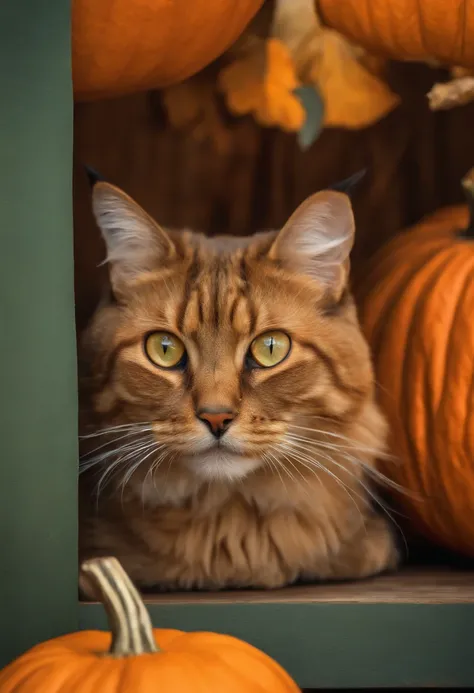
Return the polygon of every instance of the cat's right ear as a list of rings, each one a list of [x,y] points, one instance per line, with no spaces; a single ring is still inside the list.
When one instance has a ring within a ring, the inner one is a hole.
[[[340,297],[347,282],[349,269],[349,256],[354,240],[354,217],[349,197],[344,193],[333,191],[322,191],[311,196],[299,206],[276,237],[268,253],[270,258],[293,272],[306,275],[316,281],[335,298]]]
[[[105,262],[110,265],[110,274],[113,291],[118,291],[141,276],[167,263],[175,257],[176,249],[170,237],[137,203],[119,188],[102,180],[95,180],[92,189],[92,206],[94,215],[105,242],[107,251]]]

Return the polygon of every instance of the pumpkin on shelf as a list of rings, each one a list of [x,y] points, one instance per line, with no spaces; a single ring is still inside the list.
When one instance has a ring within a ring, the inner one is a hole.
[[[390,242],[374,255],[357,293],[361,323],[372,349],[381,404],[389,419],[392,431],[392,444],[398,463],[383,462],[383,472],[405,490],[398,494],[398,504],[414,528],[433,541],[455,551],[474,557],[474,169],[462,180],[469,205],[441,209]]]
[[[123,95],[169,85],[185,79],[203,68],[226,50],[238,37],[262,5],[263,0],[220,0],[216,3],[205,0],[128,0],[112,0],[97,2],[86,0],[74,0],[72,8],[72,58],[74,93],[76,100],[87,100]]]
[[[93,691],[99,693],[157,693],[178,693],[195,690],[210,693],[300,693],[300,689],[279,664],[265,654],[249,644],[230,636],[202,632],[186,633],[177,630],[153,629],[148,612],[140,596],[116,558],[100,558],[85,562],[82,567],[82,579],[88,584],[88,590],[97,593],[105,608],[109,621],[111,632],[91,631],[78,632],[56,638],[36,646],[13,662],[0,672],[0,693],[57,693],[63,691],[78,693]]]
[[[435,60],[448,65],[457,65],[467,67],[474,67],[474,14],[469,0],[386,0],[315,0],[323,21],[327,26],[340,32],[355,42],[371,51],[393,58],[403,60],[431,61]]]

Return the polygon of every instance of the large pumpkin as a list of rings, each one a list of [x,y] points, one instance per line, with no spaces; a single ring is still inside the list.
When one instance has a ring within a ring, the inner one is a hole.
[[[474,68],[474,11],[471,0],[315,0],[323,22],[369,50],[397,59],[421,60],[436,59],[448,65],[457,65]]]
[[[383,463],[383,472],[401,487],[397,498],[406,516],[418,530],[433,540],[450,548],[474,557],[474,169],[464,182],[471,195],[471,214],[462,206],[442,209],[386,245],[372,260],[365,280],[358,293],[361,323],[372,348],[381,404],[389,419],[392,430],[392,444],[397,460]]]
[[[72,54],[74,93],[77,100],[116,96],[165,86],[184,79],[197,72],[225,51],[239,36],[262,4],[263,0],[159,0],[73,0],[72,21]]]
[[[142,693],[181,693],[194,691],[204,693],[300,693],[300,689],[283,669],[267,655],[248,644],[230,636],[208,633],[185,633],[176,630],[152,629],[149,615],[138,593],[115,558],[93,559],[83,565],[83,577],[100,596],[108,615],[112,633],[93,631],[78,632],[57,638],[36,646],[0,672],[0,693],[7,693]]]

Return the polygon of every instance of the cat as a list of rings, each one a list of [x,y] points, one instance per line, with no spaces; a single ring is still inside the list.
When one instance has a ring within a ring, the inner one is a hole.
[[[278,588],[298,581],[361,579],[397,567],[399,558],[394,531],[386,517],[375,512],[370,484],[376,458],[385,453],[387,425],[375,402],[373,374],[369,350],[361,332],[348,282],[349,258],[354,236],[354,219],[349,195],[329,189],[312,195],[294,213],[282,229],[243,237],[209,237],[193,232],[164,230],[121,189],[97,179],[92,189],[92,208],[106,246],[110,288],[88,325],[80,347],[80,379],[82,454],[80,481],[80,560],[102,555],[115,555],[138,587],[168,589]]]

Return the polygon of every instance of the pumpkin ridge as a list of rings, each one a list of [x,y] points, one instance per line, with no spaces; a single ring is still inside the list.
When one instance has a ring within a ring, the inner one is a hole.
[[[430,485],[430,476],[435,472],[440,479],[444,474],[444,466],[445,454],[443,450],[445,444],[446,434],[443,430],[440,434],[438,421],[443,419],[443,405],[445,398],[447,381],[451,369],[450,360],[453,353],[453,326],[456,322],[457,311],[463,299],[457,296],[462,296],[468,288],[469,284],[469,266],[468,271],[461,274],[461,278],[458,285],[462,286],[461,293],[456,289],[455,313],[448,328],[438,331],[438,340],[436,344],[436,352],[444,351],[439,360],[442,364],[442,381],[440,385],[436,386],[435,374],[440,372],[440,367],[433,363],[433,356],[429,357],[427,367],[424,371],[424,407],[422,411],[426,411],[425,424],[420,426],[420,430],[426,430],[429,443],[425,465],[420,465],[423,481],[423,488],[428,489]],[[465,263],[463,257],[459,257],[456,248],[456,258],[457,262],[453,262],[449,273],[443,276],[443,285],[453,286],[450,277],[459,277],[459,271]],[[435,516],[425,531],[429,531],[431,535],[436,534],[433,530],[433,524],[438,524],[438,533],[444,534],[443,523]],[[428,329],[429,321],[428,317],[419,324],[419,336],[425,333],[424,326]],[[436,306],[438,294],[442,289],[439,284],[430,298]],[[429,494],[429,503],[438,503],[439,499]],[[442,308],[443,312],[450,310],[450,306]],[[416,353],[416,342],[411,348]],[[444,344],[438,343],[446,336]],[[425,304],[425,312],[430,308]],[[444,492],[449,495],[447,487]]]
[[[415,5],[418,23],[418,33],[423,52],[427,55],[431,55],[430,47],[425,32],[425,22],[423,18],[423,14],[420,0],[414,0],[414,5]]]
[[[370,0],[365,0],[365,5],[363,14],[366,18],[368,27],[370,33],[376,31],[376,25],[373,10],[373,6]]]
[[[424,256],[416,266],[407,270],[407,275],[401,278],[395,277],[392,286],[388,287],[387,291],[390,302],[388,309],[384,306],[383,312],[385,317],[384,321],[378,321],[375,332],[372,332],[369,327],[370,341],[373,355],[378,355],[380,351],[386,325],[397,307],[401,298],[406,291],[412,280],[424,266],[437,256],[433,255],[427,261]],[[364,333],[366,328],[366,319],[362,319]],[[377,314],[381,311],[372,311]]]
[[[458,286],[462,287],[467,278],[463,272],[465,262],[463,257],[459,255],[457,248],[452,248],[452,253],[446,254],[445,274],[446,284],[452,288]],[[439,359],[443,365],[446,361],[447,356],[450,351],[450,347],[451,325],[447,328],[442,331],[443,344],[437,342],[438,350],[443,352],[442,358]],[[425,306],[424,314],[433,312],[431,307],[433,303],[437,307],[438,300],[438,296],[445,293],[437,284],[428,297]],[[444,375],[439,383],[437,380],[433,385],[432,391],[433,395],[432,397],[435,407],[438,408],[440,402],[444,391]],[[420,325],[428,324],[431,315],[425,318],[423,315]],[[444,306],[441,312],[444,313],[454,308],[448,305],[448,309]],[[437,368],[435,368],[435,375],[441,371]],[[453,282],[450,280],[452,274]],[[436,414],[432,417],[436,419]]]
[[[404,336],[404,349],[405,355],[397,378],[399,382],[397,399],[400,403],[397,413],[397,419],[401,428],[404,432],[403,440],[409,457],[413,458],[417,451],[414,445],[412,434],[406,412],[411,411],[410,402],[410,387],[412,383],[409,375],[412,371],[409,367],[413,353],[405,347],[412,341],[417,322],[416,317],[421,309],[422,303],[426,295],[436,283],[441,275],[446,263],[446,258],[436,255],[431,258],[431,262],[427,265],[423,265],[421,270],[418,266],[418,274],[413,273],[404,289],[414,291],[410,284],[416,278],[421,285],[417,291],[416,299],[410,310],[409,327]],[[420,471],[404,467],[401,473],[405,480],[405,485],[409,488],[413,485],[410,472],[414,473],[417,478],[417,488],[425,488]],[[400,304],[400,300],[396,302],[395,311]],[[402,460],[407,455],[401,455]],[[397,324],[397,319],[393,318]],[[407,321],[406,317],[403,322]]]
[[[469,445],[464,444],[466,433],[466,425],[471,407],[469,403],[470,391],[470,383],[466,386],[467,396],[466,406],[461,410],[464,420],[462,437],[457,438],[455,433],[450,435],[451,419],[441,410],[439,418],[447,420],[447,427],[443,437],[439,438],[440,447],[446,439],[453,440],[451,459],[449,463],[456,472],[455,479],[459,477],[459,483],[445,484],[445,493],[450,503],[455,504],[469,508],[470,503],[469,490],[469,474],[465,472],[469,467],[469,463],[473,458],[469,456],[468,451]],[[451,322],[450,331],[450,345],[447,354],[446,374],[451,371],[453,380],[457,356],[457,352],[454,341],[459,332],[459,327],[455,327],[460,323],[463,305],[467,305],[467,299],[474,287],[472,280],[472,275],[474,267],[474,254],[468,266],[461,291],[457,295],[456,312]],[[448,378],[446,375],[444,387],[449,401],[450,390]],[[456,390],[461,396],[462,381],[457,383]],[[469,518],[464,518],[465,525]],[[456,527],[451,527],[455,532]]]
[[[425,61],[431,58],[448,65],[459,65],[470,68],[474,67],[474,52],[469,38],[473,29],[473,18],[470,12],[472,4],[471,0],[453,0],[449,3],[438,0],[398,0],[394,2],[387,0],[344,0],[319,0],[318,7],[325,25],[347,36],[355,43],[370,51],[396,60]],[[368,20],[369,8],[372,21]]]
[[[426,457],[423,464],[415,466],[423,472],[423,488],[429,488],[434,479],[445,479],[443,486],[443,496],[452,507],[463,505],[459,494],[464,490],[469,494],[469,486],[464,484],[459,485],[456,481],[459,475],[459,471],[454,471],[453,483],[449,483],[450,476],[446,477],[445,467],[448,463],[450,470],[455,463],[458,445],[447,460],[443,445],[449,437],[447,430],[436,434],[430,424],[429,429],[429,440],[434,443],[434,453]],[[453,520],[452,516],[445,517],[440,514],[434,504],[437,506],[442,497],[430,493],[431,506],[421,515],[420,522],[424,532],[433,539],[452,549],[464,551],[463,542],[457,539],[460,527],[460,523]],[[463,277],[461,290],[456,291],[456,315],[451,319],[449,327],[443,330],[448,337],[445,349],[445,363],[441,393],[440,408],[443,403],[450,370],[452,370],[452,360],[456,358],[456,351],[453,347],[452,340],[457,331],[455,327],[458,315],[466,295],[470,291],[473,263],[471,260]],[[425,402],[428,407],[433,397],[432,384],[426,389]],[[440,410],[430,416],[430,423],[441,416],[442,421],[447,415]],[[461,263],[457,263],[450,274],[455,275]],[[449,275],[446,279],[446,284],[450,285]],[[458,256],[459,244],[454,251]],[[435,426],[435,432],[439,427]]]
[[[419,313],[421,309],[420,305],[426,294],[437,279],[440,269],[438,264],[435,275],[428,275],[428,281],[418,293],[415,302],[410,311],[410,320],[408,329],[404,335],[404,345],[405,357],[403,360],[399,375],[400,384],[399,389],[399,404],[398,416],[401,426],[404,432],[404,443],[408,453],[408,457],[411,458],[416,454],[416,448],[412,437],[412,433],[409,420],[407,422],[407,411],[410,411],[410,405],[413,398],[410,386],[412,382],[409,377],[411,361],[409,357],[410,352],[406,347],[413,339],[413,334],[415,329],[416,317]],[[408,487],[413,485],[413,481],[410,477],[410,472],[414,472],[417,479],[417,488],[424,488],[423,480],[419,469],[414,470],[404,468],[403,476],[409,480]],[[402,459],[406,457],[406,455],[402,455]],[[422,497],[422,503],[426,499]],[[440,259],[435,256],[435,260]],[[424,440],[425,446],[427,441]]]
[[[403,245],[396,239],[398,243],[390,243],[384,246],[383,250],[389,250],[389,257],[383,258],[385,262],[381,261],[382,252],[377,253],[372,259],[369,270],[364,281],[356,292],[362,307],[365,305],[365,299],[372,285],[379,282],[389,271],[392,267],[397,265],[398,255],[403,259],[405,254]],[[400,271],[405,270],[405,275],[390,277],[392,283],[386,287],[384,284],[383,289],[387,292],[389,301],[395,300],[394,289],[400,286],[402,287],[395,297],[400,298],[400,294],[405,290],[405,286],[418,271],[443,247],[444,243],[440,243],[426,249],[428,256],[422,255],[416,268],[400,265]],[[378,314],[378,310],[373,308],[373,302],[369,314],[376,320],[374,313]],[[364,318],[364,329],[368,329],[368,333],[372,333],[372,329]],[[375,299],[381,301],[380,293]]]
[[[424,450],[425,456],[425,464],[417,467],[421,487],[425,490],[429,487],[428,470],[432,465],[436,465],[439,458],[436,453],[436,439],[435,426],[436,412],[427,411],[426,405],[422,410],[424,417],[424,425],[417,426],[417,429],[421,429],[426,431]],[[415,313],[412,317],[412,323],[413,331],[416,331],[421,321],[420,314],[425,310],[426,304],[426,298],[433,294],[441,277],[444,279],[444,273],[453,260],[457,260],[457,250],[453,249],[444,256],[444,262],[438,269],[435,276],[432,276],[429,285],[425,285],[423,296],[420,296],[420,310]],[[416,348],[410,349],[410,354],[414,360],[417,358]],[[425,368],[423,372],[425,381],[428,376],[428,370]],[[433,500],[432,496],[425,493],[427,502]],[[408,386],[408,390],[411,390],[410,385],[414,384],[414,378]],[[417,371],[416,367],[411,367],[412,373]],[[413,439],[417,440],[418,436],[416,434]],[[415,417],[410,416],[410,421]],[[427,361],[425,356],[423,361]]]
[[[470,387],[467,390],[466,411],[471,414],[465,418],[464,427],[464,433],[463,438],[465,442],[466,448],[472,460],[474,457],[474,449],[471,444],[471,441],[474,440],[474,436],[469,436],[469,431],[474,430],[474,421],[472,426],[468,425],[471,418],[474,418],[474,407],[470,406],[470,402],[474,402],[474,370],[473,370]]]
[[[385,10],[388,15],[389,19],[388,24],[390,28],[391,40],[392,45],[398,50],[401,50],[401,45],[398,35],[397,29],[397,25],[395,21],[392,21],[392,10],[395,10],[394,14],[396,18],[396,10],[397,8],[392,5],[389,1],[386,6]]]
[[[449,370],[449,361],[453,354],[451,347],[455,332],[454,327],[457,321],[459,314],[462,309],[462,300],[469,291],[470,290],[472,269],[474,271],[474,261],[471,261],[464,276],[460,290],[458,291],[454,310],[447,332],[447,338],[444,353],[444,359],[446,362],[446,366],[444,370],[441,392],[444,392],[446,386],[447,374]],[[435,417],[439,414],[439,407],[438,405],[438,409],[435,413]],[[464,264],[464,258],[461,257],[462,264]]]

